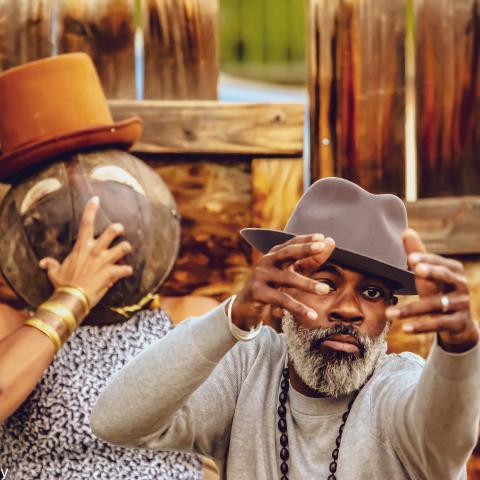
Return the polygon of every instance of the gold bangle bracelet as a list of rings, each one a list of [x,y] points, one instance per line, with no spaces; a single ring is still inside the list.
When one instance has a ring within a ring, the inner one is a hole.
[[[52,326],[48,324],[37,318],[32,318],[27,320],[25,324],[34,328],[40,331],[44,334],[51,340],[54,345],[56,354],[60,350],[62,346],[62,342],[58,333]]]
[[[56,291],[66,293],[71,295],[78,299],[82,304],[84,308],[85,312],[85,317],[90,311],[90,303],[87,295],[85,291],[80,287],[67,286],[57,287]]]
[[[77,321],[72,311],[64,305],[60,303],[52,301],[47,301],[37,307],[40,310],[45,310],[49,312],[54,314],[62,319],[65,323],[68,331],[70,335],[76,330],[77,326]]]

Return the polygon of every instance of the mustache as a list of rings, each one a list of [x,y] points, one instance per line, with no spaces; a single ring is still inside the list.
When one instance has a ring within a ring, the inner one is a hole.
[[[348,335],[353,337],[358,342],[361,354],[363,354],[368,343],[368,338],[358,332],[353,326],[344,324],[338,324],[328,328],[322,328],[316,329],[311,333],[310,350],[315,352],[319,348],[322,342],[335,335]]]

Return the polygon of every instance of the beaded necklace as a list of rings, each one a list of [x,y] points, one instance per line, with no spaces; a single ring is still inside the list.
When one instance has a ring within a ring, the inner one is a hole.
[[[278,428],[280,432],[280,443],[281,447],[280,454],[280,470],[282,475],[281,480],[288,480],[288,461],[289,457],[287,425],[286,418],[286,404],[288,400],[289,382],[289,369],[287,365],[282,372],[282,378],[280,386],[279,403],[277,411],[279,417],[278,424]],[[343,431],[351,409],[359,391],[356,391],[348,404],[347,409],[342,416],[342,423],[340,426],[338,435],[336,439],[336,445],[331,454],[332,460],[329,466],[330,473],[326,480],[337,480],[336,474],[339,452]]]

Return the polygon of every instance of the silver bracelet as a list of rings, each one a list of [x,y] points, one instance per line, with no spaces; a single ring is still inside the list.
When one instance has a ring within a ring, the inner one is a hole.
[[[234,324],[232,320],[232,307],[234,302],[237,297],[238,296],[234,295],[228,300],[227,314],[229,330],[233,337],[240,341],[249,341],[253,339],[257,336],[260,331],[262,326],[262,321],[255,327],[253,327],[248,331],[241,329]]]

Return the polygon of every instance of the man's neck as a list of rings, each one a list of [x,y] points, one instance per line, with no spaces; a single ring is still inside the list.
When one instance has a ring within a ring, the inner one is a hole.
[[[318,398],[325,397],[325,395],[316,391],[305,384],[296,371],[292,362],[290,361],[288,362],[289,368],[289,373],[290,381],[292,386],[295,390],[303,395],[310,397]]]

